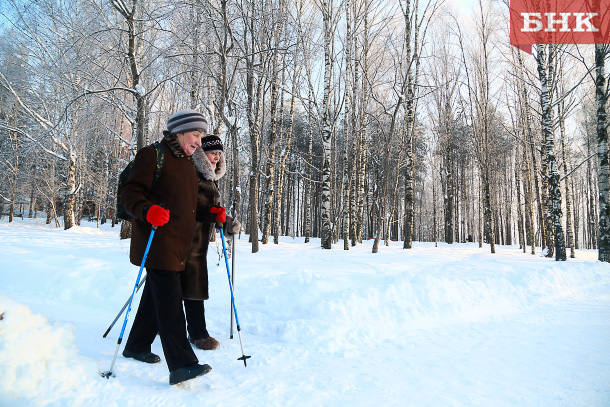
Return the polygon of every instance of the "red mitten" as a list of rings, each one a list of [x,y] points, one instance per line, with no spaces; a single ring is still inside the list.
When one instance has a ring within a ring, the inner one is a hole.
[[[216,215],[215,220],[223,225],[226,221],[226,210],[224,207],[216,206],[209,209],[211,213]]]
[[[152,205],[148,210],[146,216],[146,220],[153,225],[158,226],[162,226],[166,224],[169,220],[169,216],[170,212],[169,210],[165,209],[158,205]]]

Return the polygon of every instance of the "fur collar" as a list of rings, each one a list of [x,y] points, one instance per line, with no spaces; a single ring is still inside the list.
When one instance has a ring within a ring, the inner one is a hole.
[[[198,171],[202,174],[205,179],[212,181],[216,181],[223,177],[226,171],[226,163],[223,151],[221,152],[220,159],[217,164],[215,170],[212,166],[205,153],[201,147],[198,147],[192,156],[193,160]]]
[[[186,155],[184,151],[180,145],[175,135],[170,134],[169,132],[165,131],[164,133],[163,131],[164,137],[164,138],[173,155],[177,157],[178,158],[186,157]]]

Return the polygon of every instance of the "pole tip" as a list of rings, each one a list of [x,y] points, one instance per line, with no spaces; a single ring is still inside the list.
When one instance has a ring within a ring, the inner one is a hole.
[[[243,360],[245,368],[246,366],[247,368],[246,360],[250,358],[251,358],[251,356],[241,355],[243,356],[237,359],[238,360]]]

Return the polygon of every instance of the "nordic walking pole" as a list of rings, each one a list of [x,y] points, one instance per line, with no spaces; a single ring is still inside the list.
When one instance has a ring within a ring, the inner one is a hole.
[[[105,372],[100,373],[102,377],[107,378],[114,376],[112,372],[116,359],[122,340],[127,323],[129,314],[130,313],[132,301],[139,283],[148,253],[155,233],[157,227],[153,225],[151,231],[149,239],[146,247],[141,265],[139,271],[129,302],[125,316],[121,332],[120,333],[112,362],[109,370]]]
[[[103,336],[103,338],[105,338],[113,327],[117,321],[129,304],[131,300],[131,296],[126,302],[106,331]],[[147,277],[145,274],[138,285],[137,284],[136,292],[138,292],[145,282]]]
[[[231,268],[233,272],[231,276],[232,285],[235,287],[234,279],[235,277],[235,254],[236,250],[235,243],[235,232],[232,235],[232,263]],[[231,304],[230,320],[231,318],[230,329],[230,339],[233,339],[233,317],[232,306]],[[234,222],[236,218],[236,211],[235,207],[236,203],[233,199],[232,210],[232,217]]]
[[[222,227],[219,227],[222,243],[225,261],[230,289],[233,312],[235,316],[236,325],[240,342],[242,352],[242,356],[236,360],[243,360],[245,368],[247,365],[246,360],[252,356],[246,356],[244,351],[243,344],[240,327],[237,310],[236,309],[232,283],[231,280],[231,275],[228,262],[223,229]]]

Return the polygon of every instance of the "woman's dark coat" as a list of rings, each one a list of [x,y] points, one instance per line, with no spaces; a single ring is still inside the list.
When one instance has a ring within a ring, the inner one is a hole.
[[[182,280],[183,295],[185,299],[198,300],[209,300],[207,257],[207,252],[214,226],[214,217],[210,212],[210,208],[220,204],[220,196],[216,182],[225,174],[226,164],[223,154],[215,169],[212,166],[204,152],[199,147],[193,155],[193,159],[198,173],[198,184],[197,213],[190,254],[186,262],[186,266],[181,276]],[[231,219],[227,216],[227,225],[231,224]]]

